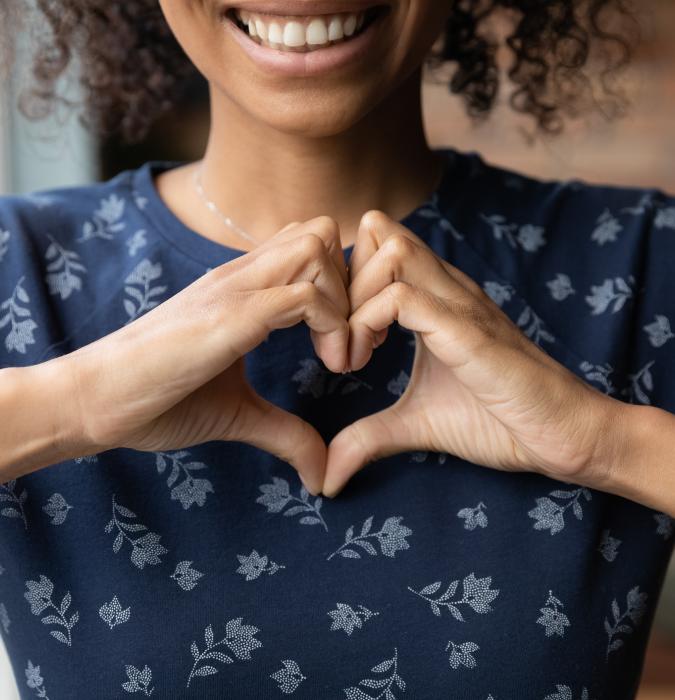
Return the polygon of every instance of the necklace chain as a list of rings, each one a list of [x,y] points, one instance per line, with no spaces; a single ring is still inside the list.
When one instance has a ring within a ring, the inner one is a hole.
[[[220,217],[223,222],[231,229],[245,239],[255,244],[260,244],[260,241],[240,227],[229,217],[211,200],[207,197],[204,191],[201,179],[201,174],[203,166],[203,161],[194,171],[193,176],[193,180],[196,191],[207,207],[207,208]]]

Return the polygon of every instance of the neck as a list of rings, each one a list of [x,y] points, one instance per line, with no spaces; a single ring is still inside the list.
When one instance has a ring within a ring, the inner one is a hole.
[[[440,178],[440,160],[427,144],[422,120],[420,73],[411,76],[397,91],[346,132],[320,138],[280,132],[252,118],[224,95],[211,89],[211,130],[203,159],[202,182],[206,195],[219,209],[258,241],[266,240],[291,221],[303,221],[321,215],[331,216],[339,223],[343,247],[353,244],[361,215],[369,209],[381,209],[395,219],[401,219],[427,198]],[[192,185],[192,171],[197,164],[190,164],[177,173],[173,196],[169,183],[164,186],[165,197],[185,222],[200,233],[221,243],[242,249],[255,247],[232,230],[200,200]]]

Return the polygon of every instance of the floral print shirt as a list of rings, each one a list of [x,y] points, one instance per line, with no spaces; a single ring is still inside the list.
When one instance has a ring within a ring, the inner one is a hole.
[[[0,485],[0,627],[22,698],[209,698],[393,700],[514,700],[622,700],[635,697],[654,611],[673,547],[673,519],[620,497],[531,474],[501,472],[440,453],[408,452],[367,464],[334,500],[308,495],[290,464],[243,443],[213,442],[156,454],[119,448],[62,462]],[[445,171],[436,192],[402,221],[437,253],[476,280],[533,342],[598,390],[623,401],[675,409],[675,197],[658,190],[534,179],[488,163],[477,153],[444,148]],[[179,162],[150,161],[101,183],[0,197],[0,366],[26,366],[62,355],[108,334],[150,310],[211,269],[244,253],[209,240],[186,227],[160,199],[152,177]],[[306,325],[276,331],[246,358],[251,385],[266,398],[312,422],[326,440],[355,419],[391,404],[405,390],[414,355],[414,335],[396,323],[366,368],[343,375],[328,373],[313,351]]]

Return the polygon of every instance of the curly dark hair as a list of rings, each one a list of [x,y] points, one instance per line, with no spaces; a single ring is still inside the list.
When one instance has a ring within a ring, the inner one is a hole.
[[[434,75],[440,67],[454,68],[448,80],[450,91],[461,96],[473,121],[485,118],[493,108],[503,80],[496,54],[504,49],[513,61],[505,72],[513,87],[508,103],[515,111],[533,116],[537,133],[556,134],[564,130],[563,114],[573,117],[589,106],[597,108],[609,119],[622,115],[628,100],[611,82],[629,62],[641,29],[629,0],[448,0],[454,6],[444,32],[428,57]],[[119,134],[128,144],[142,140],[155,120],[169,110],[198,72],[172,34],[156,0],[35,0],[36,10],[30,11],[27,0],[2,0],[0,7],[0,71],[7,75],[15,53],[14,38],[22,27],[29,26],[32,43],[31,83],[19,93],[19,109],[28,119],[39,120],[61,105],[84,107],[78,118],[85,127],[102,135]],[[83,105],[76,105],[58,91],[57,82],[76,58]],[[502,13],[508,19],[506,36],[498,37],[491,22]],[[600,80],[602,101],[595,96],[594,79]]]

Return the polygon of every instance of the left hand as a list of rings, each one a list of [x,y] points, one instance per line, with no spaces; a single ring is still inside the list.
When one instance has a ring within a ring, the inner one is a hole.
[[[528,338],[471,278],[438,256],[420,238],[381,212],[371,211],[362,218],[350,263],[350,369],[361,369],[384,338],[393,320],[416,334],[416,348],[410,380],[402,396],[390,407],[352,423],[337,434],[329,444],[323,493],[332,498],[356,472],[372,460],[411,450],[446,452],[475,463],[507,471],[535,471],[563,481],[587,480],[591,471],[599,472],[589,481],[601,482],[608,463],[606,452],[615,421],[624,404],[601,393],[554,360]]]

